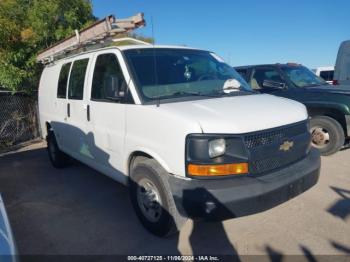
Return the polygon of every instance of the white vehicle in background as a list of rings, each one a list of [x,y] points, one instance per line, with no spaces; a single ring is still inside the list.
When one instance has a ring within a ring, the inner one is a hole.
[[[334,66],[327,66],[323,67],[317,67],[317,68],[313,70],[317,76],[318,76],[325,80],[327,83],[332,84],[333,84],[334,70]]]
[[[341,43],[338,53],[336,61],[334,77],[334,84],[339,85],[345,86],[350,89],[350,40]]]
[[[261,212],[289,200],[307,190],[317,183],[320,169],[320,153],[310,146],[311,138],[308,116],[305,106],[295,101],[254,92],[238,73],[213,52],[184,47],[144,45],[126,45],[93,49],[53,60],[45,55],[49,50],[40,54],[42,61],[47,61],[41,77],[39,89],[39,108],[42,133],[47,139],[49,157],[54,167],[61,168],[67,166],[70,158],[76,159],[129,187],[132,204],[142,224],[151,232],[159,236],[169,235],[179,230],[188,217],[207,217],[221,220]],[[59,50],[59,45],[52,48]]]

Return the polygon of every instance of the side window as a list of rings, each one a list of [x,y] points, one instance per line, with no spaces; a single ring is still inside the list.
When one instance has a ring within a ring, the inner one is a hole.
[[[263,84],[265,80],[266,80],[277,83],[284,83],[283,79],[281,78],[280,74],[276,69],[270,68],[268,69],[255,69],[252,76],[250,83],[251,87],[254,89],[260,89],[264,88]]]
[[[335,71],[330,70],[328,71],[321,71],[320,73],[320,77],[324,79],[326,81],[331,81],[333,80],[334,72]]]
[[[71,65],[71,63],[65,63],[61,68],[61,69],[58,82],[57,93],[57,98],[66,98],[67,83],[68,81],[69,72]]]
[[[115,54],[102,54],[97,57],[94,70],[91,95],[91,100],[104,101],[112,101],[107,99],[106,91],[109,92],[108,86],[110,83],[110,79],[115,79],[118,83],[120,90],[126,90],[126,83],[119,63]]]
[[[89,59],[83,59],[75,61],[74,62],[72,68],[70,77],[69,81],[68,98],[70,99],[81,100],[83,99],[83,95],[86,71]]]
[[[247,71],[249,70],[245,69],[235,69],[244,79],[244,80],[248,81],[248,72]]]

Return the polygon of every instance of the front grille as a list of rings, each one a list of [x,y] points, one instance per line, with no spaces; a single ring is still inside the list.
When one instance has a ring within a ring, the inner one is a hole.
[[[255,175],[260,174],[267,173],[265,172],[271,171],[284,167],[301,159],[305,156],[305,153],[301,152],[301,155],[297,156],[289,156],[283,157],[277,156],[260,160],[255,161],[251,161],[250,169],[250,173]]]
[[[268,145],[273,143],[277,141],[276,140],[280,141],[281,139],[290,138],[304,133],[308,131],[306,122],[303,122],[289,126],[287,126],[272,130],[249,135],[245,136],[244,141],[245,139],[245,144],[248,149],[252,149],[258,147]]]
[[[308,150],[310,141],[310,133],[309,133],[306,121],[282,127],[246,135],[244,138],[245,145],[249,152],[250,158],[249,168],[250,174],[255,175],[261,174],[281,168],[299,160],[305,156]],[[286,151],[280,150],[280,146],[286,141],[293,142],[293,147]]]

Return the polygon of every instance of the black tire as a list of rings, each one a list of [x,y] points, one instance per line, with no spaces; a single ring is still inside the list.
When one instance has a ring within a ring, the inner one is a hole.
[[[345,142],[345,138],[344,131],[342,127],[339,122],[334,119],[330,117],[324,116],[319,116],[311,118],[310,125],[312,137],[312,144],[315,148],[319,149],[323,156],[328,156],[333,154],[339,151]]]
[[[169,236],[178,232],[187,219],[179,214],[175,205],[167,179],[168,174],[154,159],[144,159],[138,162],[132,167],[130,177],[130,188],[129,186],[131,200],[136,213],[140,221],[147,230],[156,236],[163,237]],[[155,189],[157,197],[159,197],[160,201],[148,201],[147,205],[155,205],[148,209],[149,210],[153,209],[158,210],[158,215],[152,220],[145,214],[147,207],[140,199],[140,195],[146,195],[147,190],[145,190],[144,181],[149,181]]]
[[[56,139],[55,134],[54,135],[53,131],[49,131],[48,135],[47,136],[47,146],[49,158],[52,164],[55,168],[63,168],[69,165],[71,161],[70,157],[59,149]]]

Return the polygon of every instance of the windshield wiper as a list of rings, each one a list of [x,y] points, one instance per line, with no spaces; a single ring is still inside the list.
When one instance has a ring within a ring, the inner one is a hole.
[[[170,96],[182,96],[186,95],[195,96],[213,97],[218,97],[210,94],[206,94],[199,92],[193,92],[183,91],[179,91],[174,93]]]

